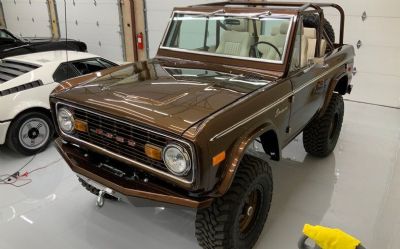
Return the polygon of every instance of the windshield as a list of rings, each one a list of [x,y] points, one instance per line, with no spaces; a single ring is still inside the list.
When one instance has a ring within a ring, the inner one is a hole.
[[[0,39],[7,39],[14,40],[18,40],[18,38],[17,38],[12,34],[8,31],[1,29],[0,30]]]
[[[241,59],[261,60],[273,63],[282,63],[284,55],[286,50],[291,21],[290,17],[252,17],[246,16],[242,17],[238,16],[207,16],[196,14],[186,14],[176,13],[171,22],[167,33],[162,45],[162,49],[169,49],[187,51],[194,53],[204,53],[226,57],[233,57]]]

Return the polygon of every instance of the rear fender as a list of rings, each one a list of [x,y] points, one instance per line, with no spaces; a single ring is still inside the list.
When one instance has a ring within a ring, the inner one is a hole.
[[[319,117],[323,115],[325,112],[334,93],[337,86],[340,81],[346,77],[349,77],[346,75],[348,74],[344,72],[340,74],[332,79],[329,85],[325,98],[324,103],[319,114]],[[348,81],[347,84],[349,83]]]

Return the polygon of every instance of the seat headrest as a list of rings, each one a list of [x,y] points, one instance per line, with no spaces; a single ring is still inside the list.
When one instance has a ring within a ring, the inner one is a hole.
[[[289,23],[287,22],[285,22],[281,24],[280,27],[280,34],[286,35],[288,31],[289,25]]]
[[[304,36],[310,39],[316,39],[316,29],[312,28],[304,28]]]
[[[227,19],[226,21],[225,19],[225,24],[229,30],[234,31],[243,32],[247,32],[248,30],[248,20],[242,19]]]
[[[277,35],[280,31],[280,27],[278,26],[274,26],[273,28],[272,26],[271,32],[271,36],[273,36]]]

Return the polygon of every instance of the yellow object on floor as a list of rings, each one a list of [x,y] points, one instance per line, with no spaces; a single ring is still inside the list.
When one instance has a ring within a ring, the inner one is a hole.
[[[359,246],[361,242],[357,239],[345,233],[339,229],[326,228],[321,226],[314,226],[306,224],[303,229],[303,233],[311,239],[320,247],[323,249],[355,249]]]

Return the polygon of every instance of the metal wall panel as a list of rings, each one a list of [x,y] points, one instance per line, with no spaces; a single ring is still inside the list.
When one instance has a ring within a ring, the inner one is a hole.
[[[50,18],[49,19],[47,0],[1,0],[3,6],[3,10],[6,23],[9,30],[15,34],[20,36],[31,37],[51,37]]]
[[[351,95],[346,96],[347,99],[395,107],[400,107],[400,44],[398,41],[400,38],[400,2],[399,0],[384,0],[380,1],[372,0],[339,0],[335,1],[323,0],[309,0],[312,2],[334,2],[340,5],[344,8],[346,14],[345,31],[345,43],[352,44],[356,49],[356,60],[355,65],[359,74],[352,80],[355,86]],[[337,38],[339,33],[339,19],[337,10],[325,10],[327,19],[331,22],[335,29]],[[356,46],[359,40],[362,44],[359,50]],[[365,11],[366,19],[362,20],[362,15]],[[296,0],[288,0],[293,2]]]
[[[100,55],[112,60],[124,61],[124,43],[121,21],[121,17],[119,0],[67,0],[67,4],[66,8],[67,14],[67,24],[68,38],[84,41],[88,46],[88,52]],[[65,14],[65,9],[64,0],[56,0],[60,29],[61,37],[66,37]]]

